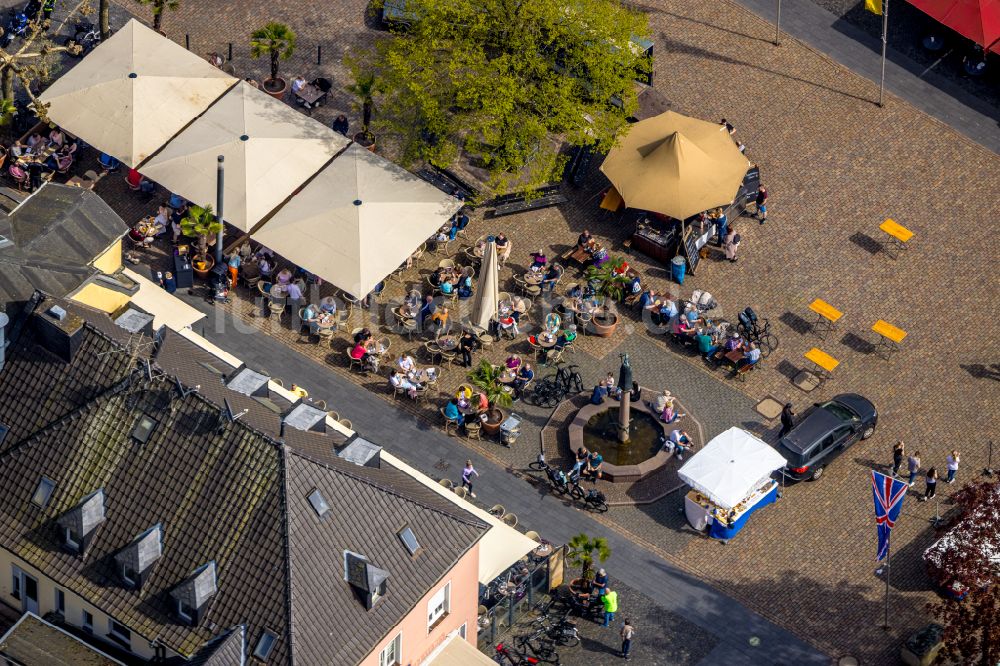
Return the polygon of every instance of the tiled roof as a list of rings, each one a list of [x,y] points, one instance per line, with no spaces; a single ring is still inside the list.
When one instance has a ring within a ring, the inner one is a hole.
[[[121,666],[121,662],[92,648],[84,642],[48,623],[35,615],[26,613],[0,642],[0,656],[15,661],[5,662],[31,665],[62,666]]]
[[[129,376],[130,354],[113,353],[117,344],[88,323],[81,346],[71,363],[56,361],[24,331],[0,376],[0,395],[17,395],[22,403],[44,405],[38,418],[0,404],[0,418],[13,417],[19,433],[0,454],[0,545],[132,629],[136,640],[158,640],[181,655],[192,656],[226,629],[242,624],[250,651],[266,629],[278,635],[268,664],[313,663],[353,664],[362,659],[485,533],[487,526],[396,470],[358,467],[329,455],[319,460],[304,454],[292,441],[283,446],[247,420],[230,421],[223,416],[215,391],[205,389],[217,375],[207,371],[200,391],[182,395],[172,374],[147,374],[141,361]],[[93,531],[82,557],[60,550],[58,521],[98,488],[103,490],[104,518]],[[198,627],[183,626],[173,615],[172,593],[209,561],[216,564],[217,591],[208,598]],[[119,582],[115,556],[155,524],[162,527],[162,552],[144,573],[142,590],[129,590]],[[388,593],[367,612],[343,578],[343,551],[360,553],[389,574]],[[412,559],[396,534],[405,523],[413,528],[424,550]],[[42,475],[56,484],[44,509],[31,501]],[[143,413],[158,422],[141,445],[130,435]],[[306,496],[319,487],[331,509],[321,522]],[[76,385],[93,382],[87,391]]]
[[[241,625],[232,629],[204,646],[194,658],[183,663],[187,666],[240,666],[245,663],[246,648],[245,643],[245,628]]]

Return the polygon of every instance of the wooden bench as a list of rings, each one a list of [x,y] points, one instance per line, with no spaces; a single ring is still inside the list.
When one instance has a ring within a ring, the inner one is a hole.
[[[881,350],[885,350],[885,359],[889,360],[894,352],[899,351],[899,343],[908,335],[905,331],[883,320],[879,320],[873,325],[872,330],[880,337],[874,351],[877,355],[882,356]]]
[[[590,144],[574,148],[567,163],[565,174],[566,179],[573,188],[577,188],[581,187],[587,175],[593,155],[593,148]]]
[[[456,176],[448,171],[439,169],[435,167],[428,166],[416,173],[420,178],[433,185],[440,190],[450,195],[457,193],[463,200],[468,201],[475,199],[478,195],[478,191],[474,188],[468,185]]]
[[[490,213],[489,217],[494,218],[541,209],[565,203],[567,199],[563,194],[553,194],[527,199],[523,199],[499,205]]]
[[[844,314],[828,303],[820,299],[816,299],[809,305],[809,309],[818,315],[817,319],[812,323],[812,328],[822,339],[824,331],[835,331],[836,324]]]
[[[895,254],[888,252],[893,258],[897,257],[899,253],[907,248],[907,244],[914,234],[913,232],[889,218],[880,225],[880,229],[887,235],[887,243],[882,245],[885,248],[894,248]]]
[[[816,371],[815,373],[818,379],[817,385],[828,379],[832,378],[832,373],[835,368],[839,366],[840,362],[825,352],[819,349],[814,347],[804,354],[805,358],[814,364]]]
[[[743,381],[746,381],[746,375],[755,370],[762,363],[763,359],[761,357],[756,363],[750,364],[746,364],[739,367],[736,371],[736,376]]]

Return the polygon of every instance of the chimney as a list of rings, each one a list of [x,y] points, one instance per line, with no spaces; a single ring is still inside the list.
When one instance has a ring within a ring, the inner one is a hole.
[[[72,361],[83,340],[84,320],[80,317],[69,313],[59,305],[52,305],[43,312],[35,314],[32,321],[41,344],[49,351],[67,363]]]
[[[9,322],[9,318],[4,312],[0,312],[0,372],[2,372],[5,362],[6,340],[6,333],[5,328]]]

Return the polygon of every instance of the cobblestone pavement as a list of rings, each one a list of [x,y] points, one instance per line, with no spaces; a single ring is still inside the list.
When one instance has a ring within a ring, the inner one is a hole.
[[[667,374],[664,382],[683,398],[704,381],[721,386],[719,395],[705,393],[710,409],[691,409],[700,416],[716,413],[718,425],[706,424],[706,436],[736,422],[768,430],[774,423],[756,423],[748,407],[767,395],[802,406],[844,390],[872,397],[880,409],[879,433],[836,461],[821,482],[789,488],[783,501],[759,514],[737,540],[725,547],[695,535],[682,524],[680,492],[649,506],[612,509],[603,522],[707,580],[834,655],[851,653],[870,663],[891,663],[902,639],[925,621],[924,603],[934,597],[918,557],[934,536],[927,522],[935,507],[908,501],[895,533],[892,609],[897,621],[888,635],[878,627],[883,582],[873,575],[873,534],[866,471],[889,460],[892,442],[900,438],[923,451],[924,463],[942,466],[946,450],[956,446],[963,452],[963,478],[986,465],[986,440],[996,436],[995,418],[1000,411],[1000,361],[988,342],[999,339],[989,225],[1000,217],[1000,159],[893,97],[881,111],[867,101],[871,85],[824,57],[790,40],[780,49],[771,49],[769,26],[747,12],[723,1],[647,0],[656,48],[657,88],[672,101],[674,110],[710,119],[725,117],[735,124],[772,193],[769,221],[762,226],[746,218],[734,222],[744,240],[738,264],[706,260],[680,290],[708,289],[730,313],[749,305],[771,320],[781,347],[742,385],[711,376],[698,360],[669,347],[627,313],[613,338],[580,340],[577,362],[593,376],[616,368],[618,346],[643,344],[636,357]],[[361,0],[327,3],[245,1],[189,4],[165,17],[165,31],[180,42],[187,31],[199,53],[218,40],[245,43],[247,32],[270,19],[286,21],[307,40],[329,38],[320,68],[306,47],[282,68],[285,73],[325,74],[341,86],[346,82],[336,58],[371,41]],[[514,240],[513,267],[535,246],[564,250],[585,226],[617,249],[628,232],[596,206],[604,181],[596,171],[564,207],[487,222],[477,217],[469,228],[470,237],[502,229]],[[532,458],[547,412],[518,404],[528,419],[522,441],[509,451],[486,441],[468,444],[516,470]],[[842,361],[830,382],[806,396],[789,381],[806,364],[802,354],[815,345]],[[246,315],[247,302],[235,302],[246,320],[343,372],[343,338],[330,350],[296,342],[297,334]],[[820,340],[805,328],[810,300],[820,296],[846,313],[837,333]],[[899,353],[890,362],[873,357],[871,325],[882,318],[909,331]],[[890,216],[916,232],[909,250],[896,260],[879,251],[879,222]],[[665,269],[635,255],[629,260],[655,288],[666,288]],[[406,279],[419,283],[433,262],[426,258]],[[354,377],[358,384],[383,392],[385,379]],[[434,418],[432,409],[398,400],[400,407]],[[323,114],[348,108],[346,97],[335,97]],[[464,373],[449,369],[445,385],[458,384]],[[247,63],[251,72],[259,76],[263,63]],[[399,296],[403,285],[392,285],[387,297]],[[507,351],[500,345],[488,353],[496,358]]]

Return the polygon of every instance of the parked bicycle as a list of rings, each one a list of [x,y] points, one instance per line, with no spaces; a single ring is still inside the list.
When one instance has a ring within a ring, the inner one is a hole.
[[[542,379],[536,384],[532,392],[526,396],[529,402],[536,406],[552,408],[560,402],[569,394],[583,392],[583,386],[582,378],[577,370],[578,366],[573,365],[559,367],[557,372]]]
[[[523,651],[519,651],[512,647],[503,643],[499,643],[495,648],[494,660],[498,663],[503,664],[509,664],[512,666],[519,666],[523,664],[538,664],[542,661],[536,657],[529,656]]]
[[[756,343],[761,352],[762,358],[767,358],[779,345],[778,337],[771,333],[768,319],[759,317],[752,308],[748,307],[738,314],[739,322],[736,330],[747,340]]]
[[[544,471],[553,489],[561,495],[564,495],[570,492],[572,486],[569,476],[574,474],[572,472],[568,475],[560,469],[550,466],[545,460],[544,453],[539,453],[535,461],[529,464],[529,468],[539,471]],[[579,477],[578,471],[575,476],[577,481]]]
[[[587,508],[588,508],[601,513],[608,511],[609,507],[606,500],[606,496],[600,491],[595,489],[591,489],[584,495],[583,499]]]
[[[560,665],[560,658],[556,650],[556,643],[553,639],[545,637],[548,631],[546,627],[540,627],[530,634],[524,634],[515,637],[515,643],[523,650],[530,652],[542,662]]]

